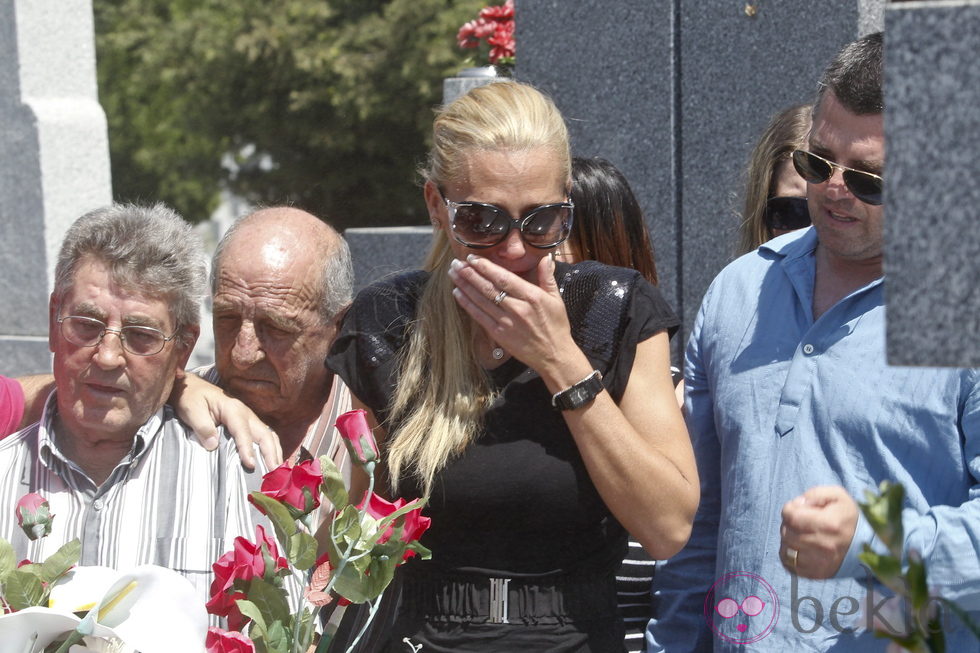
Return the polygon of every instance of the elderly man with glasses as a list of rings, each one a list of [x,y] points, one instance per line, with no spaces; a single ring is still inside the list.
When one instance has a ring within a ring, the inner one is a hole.
[[[73,538],[81,539],[81,563],[123,569],[141,564],[157,564],[177,570],[192,581],[206,600],[212,562],[230,547],[235,536],[253,537],[256,512],[247,506],[247,487],[256,483],[243,471],[233,442],[227,438],[214,453],[205,450],[165,403],[199,334],[199,305],[205,291],[205,257],[188,224],[168,208],[115,205],[85,214],[69,228],[59,255],[49,307],[49,345],[52,352],[55,388],[38,423],[0,442],[0,536],[13,544],[18,559],[42,560]],[[39,493],[49,501],[54,518],[51,535],[30,542],[17,526],[14,505],[26,493]]]
[[[704,298],[686,353],[686,414],[699,465],[703,496],[688,546],[656,571],[653,589],[659,612],[648,628],[648,651],[885,651],[887,641],[873,636],[873,624],[897,634],[902,624],[881,607],[880,590],[857,559],[864,543],[884,552],[855,502],[885,479],[905,484],[903,557],[916,550],[927,564],[930,589],[971,612],[980,608],[980,387],[976,370],[890,367],[886,360],[882,254],[884,213],[882,198],[885,151],[882,82],[882,35],[878,32],[847,45],[823,74],[806,148],[792,156],[797,170],[806,181],[811,228],[779,237],[733,262],[718,275]],[[950,613],[945,616],[947,651],[978,651],[978,641]]]

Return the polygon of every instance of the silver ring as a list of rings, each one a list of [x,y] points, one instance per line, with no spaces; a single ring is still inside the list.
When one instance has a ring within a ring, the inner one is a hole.
[[[494,305],[499,306],[503,300],[507,297],[507,292],[502,290],[496,295],[496,296],[493,300]]]
[[[793,572],[796,572],[797,566],[798,554],[798,550],[787,546],[787,556],[789,564]]]

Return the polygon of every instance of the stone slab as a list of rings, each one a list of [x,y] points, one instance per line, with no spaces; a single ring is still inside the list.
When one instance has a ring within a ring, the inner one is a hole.
[[[345,230],[343,234],[350,246],[353,262],[355,281],[355,292],[379,279],[403,271],[421,268],[432,239],[432,227],[408,227],[368,228],[353,228]]]
[[[532,83],[552,95],[568,121],[576,154],[603,156],[624,170],[643,208],[654,244],[663,290],[689,329],[708,284],[734,253],[742,169],[752,145],[772,114],[791,104],[812,98],[820,72],[842,45],[865,32],[880,29],[883,0],[836,3],[832,12],[824,4],[801,0],[733,3],[727,0],[670,3],[628,0],[612,3],[601,0],[518,0],[516,78]],[[675,348],[682,345],[687,331],[675,339]],[[745,7],[756,8],[751,17]]]
[[[976,64],[980,43],[980,1],[903,2],[886,8],[886,118],[885,253],[888,359],[891,364],[966,367],[980,366],[980,230],[977,218],[980,205],[980,162],[980,68]]]
[[[518,0],[516,26],[519,49],[515,77],[531,83],[550,95],[564,115],[569,128],[574,156],[605,157],[620,169],[628,179],[643,210],[653,243],[662,290],[675,309],[679,308],[677,264],[678,260],[676,170],[673,157],[677,134],[673,120],[674,111],[672,71],[675,67],[672,37],[673,13],[671,3],[630,0],[611,2],[588,0]]]
[[[4,267],[2,290],[3,313],[0,317],[0,373],[23,373],[47,368],[47,302],[56,255],[66,228],[82,213],[112,201],[106,120],[97,100],[93,22],[91,0],[15,0],[0,4],[0,261]],[[43,349],[37,346],[38,339],[44,339]]]
[[[686,325],[690,327],[707,286],[734,255],[743,200],[744,170],[750,151],[773,114],[792,104],[812,101],[821,72],[843,45],[857,37],[861,13],[856,2],[835,3],[835,11],[826,11],[826,5],[805,0],[782,0],[778,2],[731,3],[724,0],[704,0],[696,3],[682,3],[679,37],[682,63],[679,106],[683,122],[680,150],[681,168],[682,303]],[[745,12],[746,5],[756,6],[753,16]]]

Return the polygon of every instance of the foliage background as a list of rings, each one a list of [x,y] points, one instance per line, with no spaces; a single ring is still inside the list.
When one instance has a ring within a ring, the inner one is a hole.
[[[192,223],[205,219],[217,205],[223,188],[258,204],[292,204],[326,219],[339,228],[425,223],[424,208],[415,170],[425,157],[434,108],[441,101],[442,80],[467,65],[455,42],[456,31],[485,4],[481,0],[94,0],[100,99],[108,118],[114,195],[117,201],[162,201],[173,206]]]

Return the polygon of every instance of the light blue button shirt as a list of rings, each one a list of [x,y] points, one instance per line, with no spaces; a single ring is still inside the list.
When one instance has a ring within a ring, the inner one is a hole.
[[[690,543],[679,555],[657,568],[653,588],[658,618],[650,622],[647,637],[649,652],[726,651],[880,651],[887,645],[867,631],[869,612],[892,624],[895,620],[868,591],[873,585],[856,555],[873,534],[863,516],[838,575],[827,582],[792,578],[779,561],[781,510],[783,504],[816,485],[842,485],[859,501],[885,479],[903,483],[907,493],[904,523],[907,550],[919,550],[927,564],[931,587],[976,614],[980,607],[980,395],[977,370],[891,367],[885,361],[885,313],[881,278],[848,295],[814,321],[812,314],[816,233],[809,229],[777,239],[728,265],[713,282],[702,303],[686,353],[686,415],[702,482],[702,498]],[[978,651],[980,645],[952,615],[948,615],[947,651]]]

